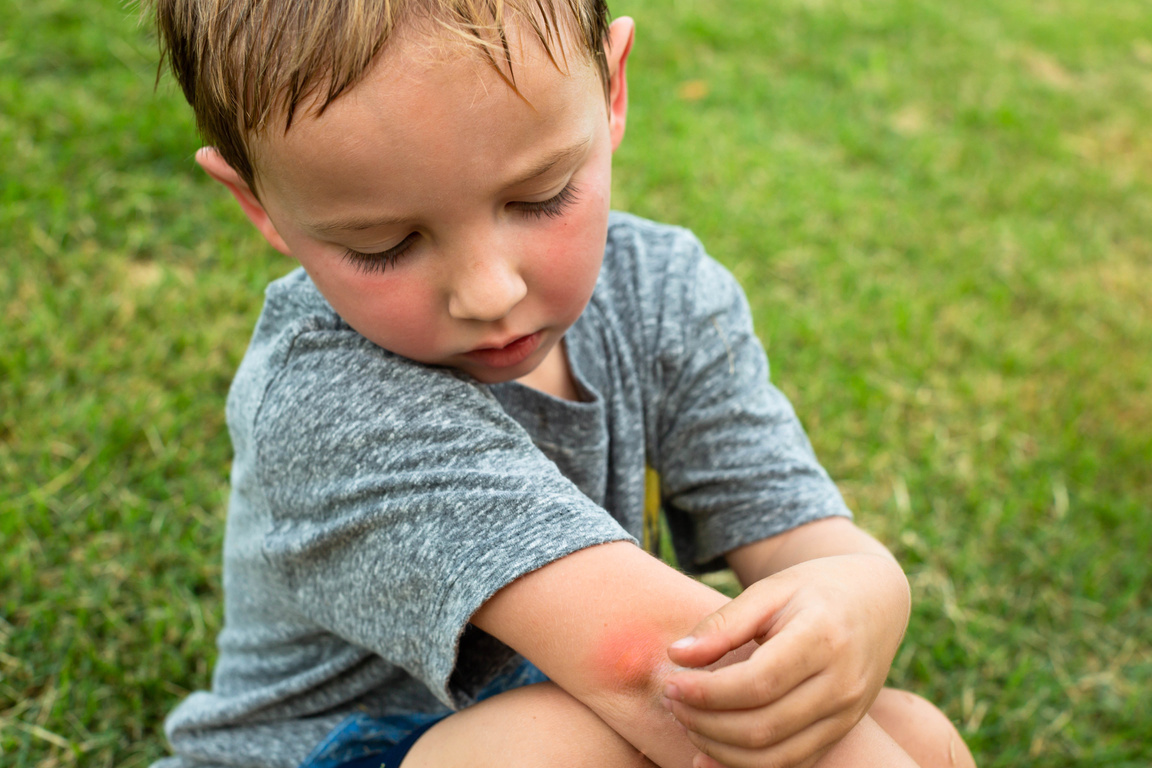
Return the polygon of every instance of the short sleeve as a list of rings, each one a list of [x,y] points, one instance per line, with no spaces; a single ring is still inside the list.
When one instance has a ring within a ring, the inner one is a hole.
[[[697,573],[724,567],[723,553],[829,515],[852,517],[835,485],[821,466],[787,398],[769,382],[768,360],[754,330],[749,306],[739,285],[727,270],[706,255],[695,238],[685,234],[667,269],[658,356],[662,388],[657,451],[663,501],[681,566]]]
[[[601,508],[589,500],[536,449],[523,429],[503,411],[486,388],[454,372],[417,365],[379,349],[353,333],[324,332],[302,334],[264,396],[255,424],[256,470],[269,515],[262,556],[282,580],[299,612],[320,627],[373,652],[420,680],[448,707],[469,704],[474,693],[514,652],[467,624],[471,616],[490,596],[514,579],[581,548],[631,537]]]

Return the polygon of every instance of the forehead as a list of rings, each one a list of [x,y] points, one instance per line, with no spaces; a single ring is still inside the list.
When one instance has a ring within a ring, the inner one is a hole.
[[[451,178],[454,174],[492,174],[495,166],[531,165],[532,154],[547,150],[541,144],[571,144],[589,140],[597,124],[607,121],[602,82],[591,59],[569,39],[552,57],[532,35],[511,24],[508,29],[509,64],[498,70],[479,48],[445,31],[409,27],[398,31],[361,81],[318,115],[305,111],[285,134],[266,134],[253,141],[259,191],[288,199],[304,189],[313,200],[322,189],[352,197],[377,191],[380,175],[396,179],[412,176]],[[505,53],[493,50],[493,60],[499,62]]]

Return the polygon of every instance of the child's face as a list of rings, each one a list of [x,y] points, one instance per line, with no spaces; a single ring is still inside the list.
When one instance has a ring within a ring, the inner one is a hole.
[[[232,189],[251,218],[274,246],[298,260],[342,319],[375,344],[412,360],[460,369],[487,383],[518,379],[559,354],[558,342],[584,309],[597,278],[606,239],[612,154],[623,134],[626,105],[623,65],[631,39],[631,20],[620,19],[613,26],[611,105],[606,109],[603,85],[592,65],[578,53],[569,53],[569,75],[556,70],[536,43],[523,36],[524,56],[513,69],[522,100],[482,60],[447,49],[445,55],[429,51],[426,40],[396,38],[367,77],[317,118],[298,119],[287,134],[257,143],[254,154],[259,171],[259,202],[214,152],[200,152],[201,165]]]

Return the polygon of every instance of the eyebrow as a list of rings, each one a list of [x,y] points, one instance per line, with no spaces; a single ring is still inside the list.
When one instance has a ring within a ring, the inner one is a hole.
[[[329,235],[337,233],[362,231],[407,223],[412,219],[405,217],[375,217],[353,216],[308,224],[308,228],[319,234]],[[507,185],[509,188],[519,186],[547,173],[559,165],[570,162],[581,156],[592,143],[592,137],[588,136],[571,145],[551,153],[530,167],[520,176]]]
[[[319,234],[330,235],[338,233],[362,231],[378,228],[382,228],[405,223],[408,219],[401,217],[367,217],[357,216],[307,224],[307,228]]]
[[[511,187],[518,186],[545,174],[558,165],[569,162],[581,156],[592,143],[592,137],[588,136],[569,146],[558,150],[544,158],[539,162],[531,167],[521,176],[508,185]]]

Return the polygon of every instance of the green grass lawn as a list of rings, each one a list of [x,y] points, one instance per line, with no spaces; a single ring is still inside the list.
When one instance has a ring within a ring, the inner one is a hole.
[[[618,0],[613,11],[637,17],[639,38],[629,67],[633,111],[616,167],[616,207],[690,226],[744,283],[779,384],[794,401],[819,453],[865,526],[889,544],[909,571],[916,606],[891,681],[934,699],[959,724],[982,766],[1141,766],[1152,764],[1152,246],[1152,8],[1146,0],[978,0],[943,4],[916,0]],[[0,4],[0,657],[0,762],[5,766],[143,766],[164,752],[161,719],[182,695],[207,684],[220,622],[220,552],[230,455],[223,414],[224,396],[258,312],[263,285],[293,266],[264,245],[231,202],[191,162],[197,142],[190,114],[168,78],[154,91],[155,43],[117,1],[43,0]]]

